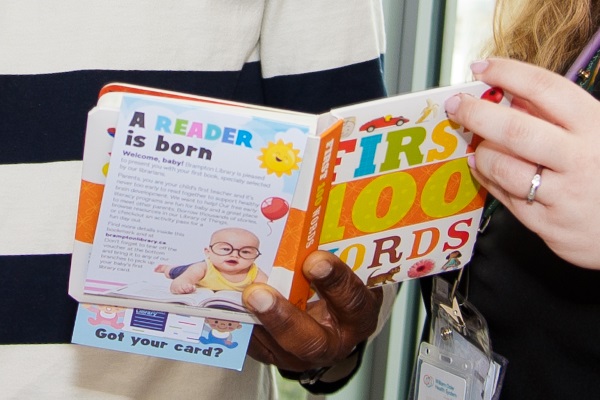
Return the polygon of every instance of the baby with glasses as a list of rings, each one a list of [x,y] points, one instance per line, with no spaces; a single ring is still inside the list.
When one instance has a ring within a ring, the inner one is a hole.
[[[267,276],[254,262],[260,255],[259,247],[260,243],[258,237],[252,233],[242,228],[224,228],[214,232],[211,237],[209,246],[204,249],[205,260],[182,266],[158,265],[154,270],[155,272],[164,273],[166,277],[173,280],[170,286],[171,292],[175,294],[183,294],[195,292],[196,287],[204,287],[214,291],[225,290],[243,291],[245,287],[255,282],[267,282]]]

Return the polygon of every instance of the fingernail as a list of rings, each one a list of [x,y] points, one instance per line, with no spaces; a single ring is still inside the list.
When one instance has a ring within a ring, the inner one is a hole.
[[[476,169],[475,155],[469,155],[467,159],[468,166],[472,169]]]
[[[454,114],[457,110],[461,102],[461,98],[457,95],[451,97],[445,101],[444,105],[446,112],[450,114]]]
[[[323,260],[324,261],[320,261],[316,264],[310,269],[310,275],[313,277],[318,279],[323,278],[327,276],[331,273],[332,269],[332,265],[328,262]]]
[[[476,61],[472,63],[471,63],[470,67],[471,71],[475,74],[480,74],[484,72],[487,68],[489,66],[489,62],[486,60],[479,60],[481,61]]]
[[[275,300],[272,294],[266,290],[262,289],[257,289],[252,291],[249,296],[247,300],[250,306],[259,312],[265,312],[272,308],[273,304],[274,304]]]

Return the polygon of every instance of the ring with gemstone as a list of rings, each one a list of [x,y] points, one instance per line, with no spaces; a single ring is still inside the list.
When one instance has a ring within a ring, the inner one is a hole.
[[[533,203],[535,199],[536,194],[537,190],[541,184],[541,175],[543,168],[544,167],[538,164],[536,172],[531,181],[531,186],[529,190],[529,192],[526,199],[529,204]]]

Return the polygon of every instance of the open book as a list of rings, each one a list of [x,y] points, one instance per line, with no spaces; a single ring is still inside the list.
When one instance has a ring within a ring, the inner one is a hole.
[[[306,255],[318,247],[318,233],[314,229],[324,217],[313,212],[327,197],[326,185],[330,182],[334,165],[329,162],[342,125],[341,121],[322,123],[321,116],[276,110],[121,84],[111,84],[102,90],[96,107],[90,111],[87,125],[80,200],[69,293],[81,303],[106,303],[126,307],[140,307],[206,317],[216,315],[245,322],[257,322],[247,311],[235,316],[228,312],[194,306],[185,312],[180,304],[166,303],[156,298],[140,304],[140,300],[113,294],[115,289],[142,281],[167,286],[170,281],[162,274],[154,272],[159,264],[186,265],[206,258],[229,257],[221,267],[213,260],[217,273],[224,276],[211,279],[220,281],[229,279],[231,266],[239,261],[240,274],[247,272],[242,266],[250,254],[260,271],[256,279],[266,276],[269,283],[300,308],[304,308],[310,288],[301,273],[295,273]],[[247,245],[238,245],[227,235],[214,242],[216,234],[225,228],[245,232],[257,239]],[[216,254],[230,247],[229,254]],[[235,290],[243,291],[243,286],[235,285]]]
[[[213,234],[223,228],[243,229],[259,239],[249,247],[226,243],[225,254],[253,258],[268,282],[300,308],[305,307],[311,290],[300,270],[304,257],[318,248],[338,254],[368,286],[376,286],[461,268],[470,258],[486,193],[471,175],[466,161],[477,145],[477,136],[447,118],[442,109],[445,99],[460,92],[502,103],[510,103],[499,89],[475,82],[341,107],[320,115],[299,113],[122,84],[110,84],[102,90],[96,107],[89,112],[84,155],[81,191],[69,292],[80,302],[147,308],[207,317],[214,315],[215,309],[164,302],[158,295],[145,301],[116,295],[115,289],[142,282],[168,287],[169,279],[153,271],[158,264],[185,265],[215,254]],[[256,323],[256,319],[242,311],[233,317],[228,311],[227,318]],[[219,239],[220,247],[228,239]]]

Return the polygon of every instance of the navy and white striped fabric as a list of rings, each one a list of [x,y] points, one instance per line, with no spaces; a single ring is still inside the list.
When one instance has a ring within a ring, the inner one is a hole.
[[[118,81],[303,111],[321,112],[333,107],[383,96],[382,63],[384,44],[382,8],[379,0],[337,0],[304,2],[255,0],[151,0],[55,1],[3,0],[0,4],[0,301],[3,311],[0,323],[0,343],[69,343],[76,303],[66,295],[76,210],[86,116],[95,103],[99,89],[108,82]],[[17,360],[19,352],[52,358],[54,353],[42,354],[41,347],[1,346],[0,360]],[[0,384],[4,388],[16,387],[14,395],[23,394],[13,380],[26,379],[13,370],[10,385]],[[267,398],[272,395],[268,381],[261,395]]]

